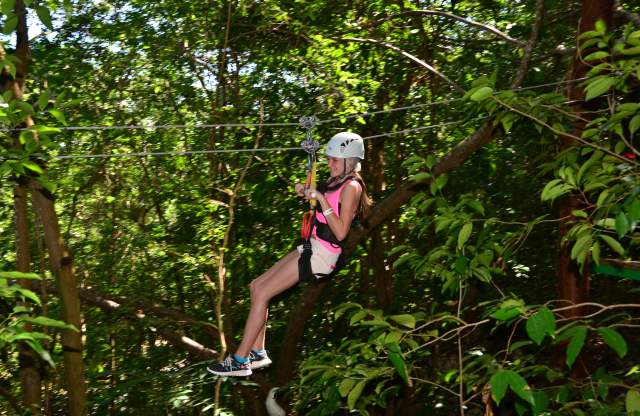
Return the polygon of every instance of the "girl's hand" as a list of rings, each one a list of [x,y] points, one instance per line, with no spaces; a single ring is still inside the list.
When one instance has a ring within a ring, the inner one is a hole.
[[[296,183],[294,187],[295,191],[298,196],[304,196],[304,185],[300,184],[301,183]]]
[[[316,190],[310,189],[306,191],[305,195],[305,199],[310,200],[319,200],[323,197],[322,193],[321,193]]]

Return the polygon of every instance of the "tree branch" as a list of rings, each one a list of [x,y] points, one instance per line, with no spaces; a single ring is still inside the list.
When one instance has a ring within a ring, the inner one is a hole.
[[[393,15],[381,21],[375,22],[378,24],[385,21],[408,15],[432,15],[444,17],[458,21],[470,26],[475,27],[483,31],[489,32],[506,41],[519,47],[524,47],[525,43],[510,36],[494,27],[474,21],[470,19],[455,15],[447,12],[434,10],[412,10]]]
[[[122,313],[130,309],[136,310],[136,313],[127,313],[126,318],[134,320],[143,320],[147,314],[152,314],[156,316],[170,318],[179,323],[185,323],[201,325],[208,335],[215,339],[218,333],[217,329],[210,324],[196,319],[179,311],[153,304],[149,304],[142,302],[132,302],[125,298],[121,297],[110,297],[103,294],[94,289],[80,288],[79,295],[83,302],[96,306],[105,311],[111,313],[117,312]],[[181,348],[194,355],[200,358],[207,359],[218,359],[220,354],[216,351],[208,348],[190,338],[165,328],[157,328],[153,330],[174,346]],[[51,283],[47,283],[47,287],[52,293],[57,293],[56,287]]]
[[[541,26],[545,15],[544,0],[537,0],[536,7],[536,14],[529,39],[524,49],[524,53],[519,68],[511,85],[511,89],[516,88],[521,85],[527,72],[531,58],[531,54],[534,47],[537,42]]]
[[[370,43],[383,46],[390,49],[395,51],[417,63],[431,72],[445,81],[461,94],[465,94],[465,90],[436,69],[432,66],[419,58],[387,42],[382,41],[373,39],[365,38],[342,38],[343,40],[361,42],[366,43]]]

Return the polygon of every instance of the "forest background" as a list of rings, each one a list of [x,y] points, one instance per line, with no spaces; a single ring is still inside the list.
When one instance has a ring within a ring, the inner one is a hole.
[[[0,187],[0,414],[213,414],[264,415],[267,392],[278,385],[278,403],[291,414],[448,415],[640,415],[638,253],[640,208],[637,146],[640,127],[640,5],[635,1],[497,0],[459,1],[73,1],[2,0]],[[370,216],[355,226],[347,241],[348,265],[332,282],[293,288],[271,302],[267,347],[276,364],[248,379],[216,379],[207,374],[205,366],[224,357],[237,344],[249,306],[248,283],[296,245],[301,214],[308,208],[291,190],[306,174],[306,155],[298,148],[306,133],[297,120],[311,114],[320,119],[312,134],[323,143],[337,131],[350,130],[365,136],[367,157],[362,171],[375,204]]]

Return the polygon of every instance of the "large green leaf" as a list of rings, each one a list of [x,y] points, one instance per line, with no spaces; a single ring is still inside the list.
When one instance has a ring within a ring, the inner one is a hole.
[[[620,358],[622,358],[626,355],[628,350],[626,342],[622,336],[618,332],[611,328],[607,327],[601,327],[596,330],[602,337],[606,344],[610,346],[617,353]]]
[[[509,380],[508,371],[500,371],[494,374],[493,374],[489,381],[491,388],[491,392],[493,400],[499,405],[501,401],[504,397],[506,393],[509,384]]]
[[[629,231],[630,227],[630,225],[625,213],[621,211],[616,215],[615,222],[615,227],[619,238],[621,238]]]
[[[569,368],[571,368],[582,349],[584,345],[587,336],[588,328],[584,326],[579,326],[572,328],[571,333],[571,339],[567,348],[566,358],[566,362]]]
[[[38,280],[42,278],[37,274],[33,273],[28,273],[13,271],[0,271],[0,278],[9,279],[36,279]]]
[[[534,404],[532,392],[525,379],[519,374],[513,371],[508,371],[508,376],[510,389],[515,393],[521,398],[527,402],[533,405]]]
[[[70,329],[78,332],[78,329],[73,326],[62,321],[61,321],[46,317],[41,316],[37,317],[19,317],[20,320],[34,324],[65,329]]]
[[[628,390],[626,395],[625,402],[626,412],[631,415],[635,415],[634,411],[635,412],[640,412],[640,392],[633,390]]]
[[[493,89],[490,87],[485,86],[478,89],[472,94],[471,93],[470,99],[477,102],[485,100],[493,94]]]
[[[37,6],[36,8],[36,12],[41,22],[50,30],[54,30],[53,26],[50,12],[48,8],[44,6]]]
[[[346,397],[354,386],[356,382],[356,380],[351,378],[345,378],[340,384],[338,389],[340,394],[342,397]]]
[[[529,318],[526,323],[526,330],[530,338],[539,345],[545,337],[547,335],[554,336],[556,325],[554,314],[546,307],[542,308]]]
[[[368,380],[365,379],[358,382],[351,390],[348,395],[347,400],[348,409],[353,410],[357,401],[360,397],[363,390]]]
[[[466,222],[459,231],[457,243],[458,249],[462,248],[469,238],[471,234],[473,229],[473,224],[470,222]]]
[[[394,352],[390,352],[388,356],[395,369],[397,374],[401,377],[405,384],[410,384],[410,382],[408,374],[404,360],[401,354]]]
[[[618,241],[613,238],[609,236],[604,234],[600,234],[599,237],[603,240],[617,253],[622,256],[624,256],[625,252],[624,248],[622,246]]]
[[[401,314],[399,315],[393,315],[389,317],[392,320],[396,322],[401,325],[411,328],[415,328],[416,320],[414,316],[409,314]]]
[[[586,88],[586,95],[585,100],[588,101],[601,95],[607,92],[617,81],[617,79],[613,77],[604,77],[596,80],[588,84]]]

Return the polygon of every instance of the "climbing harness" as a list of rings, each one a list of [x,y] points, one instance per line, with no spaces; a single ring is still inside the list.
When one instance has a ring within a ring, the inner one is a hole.
[[[320,145],[317,140],[313,140],[312,131],[317,121],[316,116],[312,116],[308,117],[301,117],[300,121],[300,125],[307,130],[305,140],[301,143],[301,147],[307,152],[308,166],[307,165],[308,170],[304,190],[305,194],[309,190],[315,190],[316,186],[316,178],[317,162],[316,153]],[[310,203],[310,209],[303,215],[301,230],[301,236],[303,240],[308,241],[311,235],[313,224],[313,218],[315,215],[315,211],[317,204],[317,200],[311,198]]]
[[[315,212],[317,205],[317,200],[311,198],[309,210],[303,215],[301,229],[302,244],[303,250],[298,261],[299,275],[300,282],[310,282],[314,280],[314,276],[311,267],[311,262],[312,250],[310,241],[314,222]],[[301,126],[306,129],[306,135],[305,140],[301,143],[301,147],[307,152],[307,176],[304,188],[305,193],[310,189],[316,190],[316,175],[317,163],[316,152],[320,145],[318,141],[313,140],[312,131],[317,121],[315,116],[309,117],[301,117],[300,122]]]

